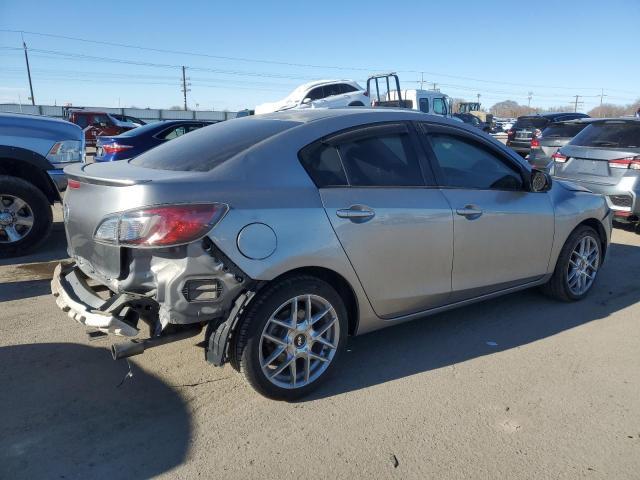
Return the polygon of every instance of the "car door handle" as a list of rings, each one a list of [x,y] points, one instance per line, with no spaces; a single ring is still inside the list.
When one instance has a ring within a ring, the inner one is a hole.
[[[374,217],[376,212],[368,207],[357,205],[353,205],[346,209],[339,209],[336,211],[336,215],[341,218],[344,218],[352,220],[358,220],[363,221]]]
[[[467,205],[463,208],[458,208],[456,211],[457,214],[461,216],[472,219],[480,217],[482,215],[483,211],[477,207],[473,205]]]

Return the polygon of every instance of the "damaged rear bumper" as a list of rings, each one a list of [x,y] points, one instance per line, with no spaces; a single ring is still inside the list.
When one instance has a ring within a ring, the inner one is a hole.
[[[94,328],[106,333],[129,337],[138,336],[139,330],[127,321],[127,315],[131,314],[127,304],[140,298],[129,294],[120,294],[105,300],[96,293],[87,283],[85,278],[73,262],[59,264],[55,269],[51,285],[51,290],[60,309],[67,313],[69,317],[86,326]]]

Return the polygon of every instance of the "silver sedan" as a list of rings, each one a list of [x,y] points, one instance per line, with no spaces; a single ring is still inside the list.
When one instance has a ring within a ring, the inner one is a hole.
[[[58,266],[51,286],[59,306],[77,321],[99,333],[132,337],[111,347],[115,359],[132,356],[155,346],[204,332],[207,360],[218,366],[230,361],[260,393],[272,398],[295,399],[313,390],[335,369],[349,335],[357,335],[438,312],[534,286],[563,301],[581,300],[594,284],[610,241],[611,215],[604,198],[576,185],[552,180],[484,133],[448,119],[405,110],[369,109],[316,109],[242,118],[206,127],[124,162],[68,167],[69,189],[63,206],[71,260]]]

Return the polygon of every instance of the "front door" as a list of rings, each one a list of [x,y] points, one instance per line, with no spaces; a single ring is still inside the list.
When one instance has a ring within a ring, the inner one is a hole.
[[[419,147],[414,133],[404,123],[393,123],[351,130],[326,141],[310,155],[316,159],[303,160],[312,176],[310,165],[314,165],[316,181],[328,217],[377,315],[384,318],[390,318],[431,308],[448,303],[451,287],[451,271],[453,251],[453,216],[447,200],[439,189],[434,187],[432,177],[425,177],[418,160]]]
[[[426,125],[428,144],[431,148],[434,170],[443,193],[452,208],[454,221],[454,255],[452,277],[452,302],[523,284],[539,279],[547,272],[554,233],[554,209],[548,193],[534,193],[527,190],[522,169],[514,160],[487,141],[457,129],[449,128],[433,128]]]

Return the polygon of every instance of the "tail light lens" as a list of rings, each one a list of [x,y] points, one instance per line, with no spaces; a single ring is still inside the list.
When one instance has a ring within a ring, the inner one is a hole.
[[[367,97],[369,96],[369,92],[368,91],[364,91],[363,94],[363,95]]]
[[[512,139],[515,133],[516,132],[512,129],[508,129],[510,130],[507,130],[507,135],[509,139]]]
[[[564,163],[567,161],[568,157],[558,152],[557,152],[552,155],[553,160],[557,163]]]
[[[111,154],[113,154],[121,152],[129,149],[134,147],[128,145],[124,145],[116,143],[112,143],[114,144],[106,144],[102,145],[102,150],[103,148],[104,153]]]
[[[636,170],[640,170],[640,156],[635,156],[631,157],[627,157],[618,159],[611,160],[608,162],[610,168],[629,169]]]
[[[180,245],[192,242],[201,238],[222,219],[228,210],[228,205],[215,203],[213,204],[174,205],[166,205],[143,208],[111,215],[104,218],[95,231],[94,238],[97,242],[118,245],[143,248],[166,247]]]

